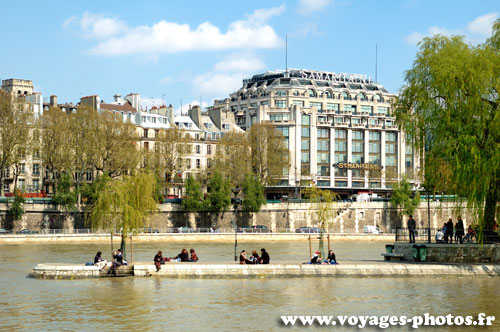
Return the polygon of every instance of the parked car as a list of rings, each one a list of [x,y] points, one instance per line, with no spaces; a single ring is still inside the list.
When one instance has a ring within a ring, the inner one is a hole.
[[[159,233],[159,230],[151,228],[152,227],[146,227],[148,228],[144,228],[143,233]]]
[[[0,235],[10,234],[12,232],[10,231],[9,231],[3,228],[0,228]]]
[[[34,231],[27,229],[22,229],[22,230],[17,232],[17,234],[36,234],[40,233],[38,231]]]
[[[263,225],[255,225],[253,226],[245,227],[241,227],[236,230],[236,232],[242,233],[265,233],[270,232],[270,231],[267,226]]]
[[[320,228],[316,227],[301,227],[296,229],[296,233],[320,233]]]
[[[175,233],[194,233],[195,231],[194,229],[190,227],[187,227],[183,226],[185,227],[180,227],[172,229],[172,232]]]
[[[371,234],[381,234],[384,232],[377,226],[367,225],[365,226],[364,227],[364,233]]]

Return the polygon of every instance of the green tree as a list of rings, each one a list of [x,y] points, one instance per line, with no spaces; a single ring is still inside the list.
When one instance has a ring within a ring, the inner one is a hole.
[[[208,183],[209,191],[206,198],[205,203],[205,207],[207,211],[218,213],[226,211],[231,204],[231,194],[230,183],[228,179],[223,177],[219,172],[214,172],[211,176]]]
[[[14,221],[20,219],[24,213],[24,207],[25,199],[23,195],[23,191],[17,190],[16,189],[14,199],[12,203],[12,205],[8,212],[8,213],[12,218]]]
[[[289,153],[288,148],[285,144],[284,135],[271,124],[264,123],[262,124],[256,124],[252,125],[247,133],[251,154],[251,162],[252,172],[257,175],[261,183],[267,185],[277,182],[284,174],[284,170],[287,170],[289,166]]]
[[[404,176],[400,181],[395,184],[393,188],[393,192],[390,201],[391,205],[398,209],[399,214],[401,219],[403,214],[406,215],[412,215],[420,203],[420,195],[417,191],[416,193],[412,192],[412,185],[407,180]]]
[[[228,132],[219,140],[217,151],[214,160],[213,170],[221,173],[225,177],[229,179],[232,187],[242,187],[247,175],[252,174],[251,163],[251,152],[248,138],[246,133]]]
[[[75,205],[77,202],[77,197],[76,192],[71,189],[72,185],[72,177],[66,172],[62,173],[58,182],[57,183],[57,187],[52,199],[54,203],[58,204],[65,212],[69,212],[75,209]]]
[[[244,197],[242,201],[242,205],[243,211],[258,213],[265,202],[264,193],[264,188],[256,176],[247,175],[243,184],[243,189]]]
[[[15,97],[0,89],[0,195],[4,195],[4,175],[3,171],[19,161],[24,155],[25,148],[30,141],[30,126],[33,120],[32,113],[28,106],[24,104],[20,98]]]
[[[396,115],[398,123],[413,138],[420,150],[426,148],[425,168],[427,185],[437,187],[444,173],[437,173],[438,166],[448,168],[446,190],[467,198],[467,205],[476,211],[481,235],[484,229],[492,229],[495,219],[500,213],[497,207],[500,197],[500,113],[499,109],[500,95],[500,19],[494,23],[492,36],[486,43],[475,46],[467,43],[459,36],[447,37],[440,35],[424,39],[419,43],[420,48],[412,68],[405,73],[406,84],[403,88],[396,106]],[[489,233],[493,238],[495,234]]]
[[[121,230],[122,241],[121,248],[125,259],[126,253],[126,240],[128,235],[144,227],[149,217],[157,211],[155,196],[156,179],[152,173],[140,172],[136,174],[124,176],[109,181],[102,191],[98,192],[98,196],[94,202],[88,207],[89,211],[87,218],[93,229],[103,229],[112,231],[117,230]]]
[[[318,251],[320,252],[320,257],[325,257],[324,244],[324,233],[328,231],[330,221],[334,218],[335,209],[334,202],[338,200],[339,198],[338,194],[330,190],[320,189],[314,183],[312,186],[305,188],[304,192],[310,203],[311,203],[310,208],[312,212],[313,212],[317,219],[317,223],[320,229],[320,238]]]
[[[195,179],[192,175],[189,175],[187,179],[185,188],[186,192],[186,197],[182,201],[182,205],[183,209],[189,212],[193,212],[198,211],[202,208],[203,200],[203,195],[201,185],[201,183]]]

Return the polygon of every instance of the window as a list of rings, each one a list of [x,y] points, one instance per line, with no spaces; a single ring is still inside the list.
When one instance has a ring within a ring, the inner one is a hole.
[[[347,100],[351,99],[350,98],[349,94],[345,91],[344,90],[341,94],[343,98],[343,99]]]
[[[36,159],[40,158],[40,153],[39,149],[34,149],[33,152],[33,158],[38,158]]]
[[[304,101],[298,100],[293,100],[293,105],[295,105],[299,106],[304,107]]]
[[[362,131],[352,131],[352,139],[355,140],[363,140],[364,138],[364,132]]]
[[[386,154],[395,154],[396,152],[396,145],[394,144],[386,144]]]
[[[352,187],[356,188],[360,188],[364,187],[364,182],[357,181],[353,181],[352,183]]]
[[[322,180],[318,180],[317,186],[318,185],[320,187],[329,187],[330,185],[330,181]]]
[[[397,133],[393,133],[389,132],[387,133],[386,134],[386,142],[396,142],[397,140]]]
[[[267,101],[261,101],[260,103],[262,106],[267,105],[270,103]]]
[[[335,141],[335,151],[338,152],[346,152],[347,150],[347,142],[345,141]]]
[[[327,110],[334,111],[338,111],[339,109],[339,104],[327,103],[326,108]]]
[[[275,103],[276,108],[286,108],[286,100],[276,100]]]
[[[199,169],[200,169],[201,165],[201,163],[200,159],[196,159],[196,168]]]
[[[40,174],[39,164],[33,164],[33,176],[39,176]]]
[[[318,138],[329,138],[329,134],[330,130],[326,128],[322,128],[317,130]]]
[[[144,129],[143,132],[143,138],[147,138],[148,136],[148,129]]]
[[[320,151],[329,151],[329,140],[318,140],[317,143],[317,150]]]
[[[325,93],[326,97],[331,99],[332,97],[333,99],[333,95],[330,91],[326,91]]]
[[[93,175],[92,170],[88,169],[90,170],[87,170],[86,175],[86,180],[87,182],[91,182],[93,179]]]
[[[320,176],[330,176],[330,169],[329,165],[318,165],[317,168],[317,175]]]
[[[3,188],[5,193],[9,193],[10,191],[10,185],[8,183],[4,183],[3,186]]]
[[[362,105],[360,108],[362,114],[363,113],[372,113],[372,111],[373,107],[371,106]]]
[[[382,114],[388,115],[389,111],[389,107],[385,107],[379,106],[377,108],[377,113]]]
[[[304,163],[309,163],[310,159],[310,157],[309,159],[310,155],[309,152],[302,152],[301,155],[301,162]]]
[[[21,165],[20,163],[19,170],[19,174],[24,175],[25,173],[25,165],[23,162]]]
[[[369,143],[369,153],[380,153],[380,143]]]
[[[211,145],[207,145],[207,154],[210,155],[212,151]]]
[[[345,130],[335,130],[335,138],[340,139],[346,139],[347,137],[347,131]]]
[[[360,124],[362,123],[360,118],[351,118],[351,123],[354,124]]]
[[[318,102],[310,102],[310,107],[312,108],[316,108],[318,110],[322,110],[322,103]]]
[[[358,169],[353,169],[352,172],[352,177],[359,178],[364,177],[364,170]]]
[[[282,132],[284,137],[289,137],[289,127],[277,127],[277,131],[278,130]]]
[[[309,150],[310,146],[310,141],[307,139],[302,139],[301,142],[301,150]]]
[[[355,153],[362,153],[363,151],[364,143],[362,142],[354,142],[353,140],[352,145],[352,152]]]
[[[347,112],[356,112],[356,105],[344,105],[344,111]]]
[[[187,158],[185,160],[185,164],[187,169],[191,169],[191,159]]]
[[[301,130],[301,136],[304,137],[309,137],[310,135],[310,128],[308,127],[302,127]]]
[[[277,121],[288,120],[289,116],[288,114],[270,114],[270,121]]]
[[[276,94],[278,96],[286,96],[287,94],[285,90],[278,90]]]
[[[344,117],[335,117],[335,123],[340,124],[338,123],[343,124],[344,122]]]
[[[369,187],[372,188],[381,188],[381,183],[379,182],[369,182]]]
[[[32,188],[33,186],[32,190],[36,192],[37,191],[38,191],[40,187],[40,183],[38,179],[33,179],[32,182]]]
[[[316,97],[317,95],[315,91],[310,89],[307,91],[308,96],[311,97]]]
[[[369,140],[372,141],[380,141],[381,133],[379,132],[369,132]]]
[[[359,94],[358,92],[358,98],[359,100],[364,101],[366,100],[366,95],[364,93],[360,92]]]
[[[347,187],[347,181],[335,181],[335,187]]]
[[[310,116],[308,115],[304,115],[304,114],[301,116],[302,124],[303,125],[309,126],[310,124]]]
[[[201,152],[201,146],[200,145],[196,145],[195,149],[197,154],[200,154]]]
[[[144,149],[145,151],[149,151],[149,142],[144,142]]]
[[[18,188],[22,190],[26,189],[25,188],[25,180],[23,179],[18,179]]]
[[[317,153],[317,162],[321,164],[329,163],[330,161],[330,157],[329,153]]]
[[[223,124],[222,127],[223,130],[229,130],[230,129],[230,125],[228,124]]]

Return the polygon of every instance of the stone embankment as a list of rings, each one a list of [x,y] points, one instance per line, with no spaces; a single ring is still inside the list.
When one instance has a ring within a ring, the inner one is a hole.
[[[110,242],[110,234],[36,234],[24,235],[10,234],[8,235],[0,235],[0,244],[15,243],[60,243],[83,242]],[[154,233],[152,234],[144,234],[133,236],[134,243],[161,242],[185,242],[234,242],[235,237],[235,233]],[[319,233],[237,233],[238,240],[247,241],[307,241],[310,234],[313,239],[319,237]],[[345,234],[331,233],[331,241],[340,241],[344,240],[351,241],[379,241],[390,242],[394,240],[394,235],[390,234],[384,234],[378,235],[358,233]],[[120,235],[114,236],[114,241],[120,242]]]
[[[428,264],[381,262],[377,261],[371,262],[346,262],[336,265],[317,265],[290,263],[275,263],[267,265],[242,265],[234,263],[168,263],[162,266],[160,271],[156,272],[155,266],[150,263],[134,263],[133,268],[133,277],[146,277],[153,276],[173,278],[256,278],[295,277],[420,277],[424,276],[433,277],[459,276],[478,277],[500,277],[500,266],[488,264],[477,265],[467,264]],[[93,266],[50,264],[38,264],[29,276],[34,278],[59,279],[99,278],[99,269]],[[105,275],[101,271],[101,277]]]

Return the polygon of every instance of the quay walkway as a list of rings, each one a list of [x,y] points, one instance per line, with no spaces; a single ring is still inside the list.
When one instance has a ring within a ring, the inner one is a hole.
[[[288,278],[299,277],[420,277],[424,276],[435,277],[456,276],[479,277],[500,277],[500,265],[490,264],[447,264],[403,262],[365,261],[350,261],[335,265],[320,265],[302,264],[295,262],[283,262],[264,265],[242,265],[235,263],[167,263],[161,266],[161,270],[157,273],[155,266],[151,263],[136,263],[132,265],[118,268],[117,276],[149,277],[154,276],[172,278],[269,278],[284,277]],[[106,277],[110,275],[94,266],[62,264],[38,264],[28,276],[33,278],[50,279],[70,279]]]

